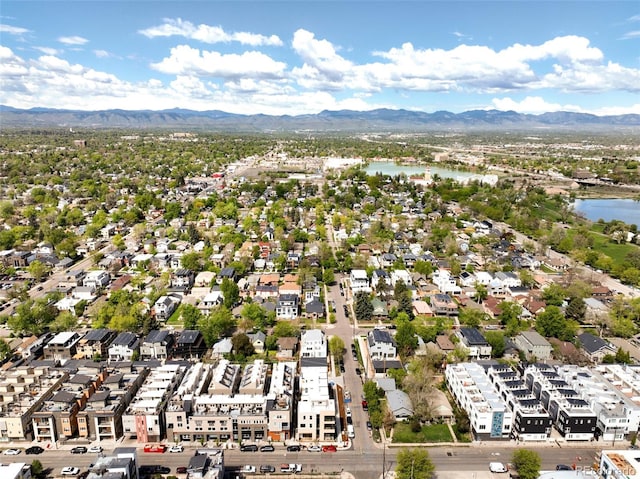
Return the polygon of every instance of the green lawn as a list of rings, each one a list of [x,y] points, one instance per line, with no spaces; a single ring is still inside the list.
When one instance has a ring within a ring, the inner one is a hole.
[[[610,257],[618,264],[623,263],[628,253],[632,251],[637,250],[638,246],[631,244],[624,244],[626,243],[619,244],[612,242],[608,236],[594,231],[591,236],[594,240],[593,249]]]
[[[420,432],[416,433],[412,432],[410,424],[406,423],[398,423],[394,426],[393,441],[395,443],[427,443],[450,442],[453,440],[448,427],[446,424],[436,424],[422,427]]]

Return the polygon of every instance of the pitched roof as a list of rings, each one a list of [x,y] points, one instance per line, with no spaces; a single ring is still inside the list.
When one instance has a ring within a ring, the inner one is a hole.
[[[602,350],[607,349],[613,351],[615,350],[608,342],[597,336],[595,336],[589,333],[583,333],[577,336],[583,348],[591,355],[596,353]]]

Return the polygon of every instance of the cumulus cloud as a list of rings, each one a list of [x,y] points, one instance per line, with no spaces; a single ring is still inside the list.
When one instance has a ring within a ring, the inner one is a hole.
[[[31,31],[25,28],[13,26],[5,24],[0,24],[0,33],[4,33],[14,35],[22,35],[30,32]]]
[[[63,36],[58,38],[58,41],[66,45],[79,46],[86,44],[89,40],[80,36]]]
[[[352,62],[348,61],[338,54],[335,46],[327,40],[322,40],[316,39],[314,34],[304,29],[299,29],[294,34],[292,45],[293,50],[304,60],[304,65],[296,70],[296,74],[301,81],[325,82],[328,87],[337,82],[341,82],[350,72],[354,66]]]
[[[512,100],[514,99],[508,97],[500,98],[494,98],[492,101],[493,108],[504,111],[515,111],[521,113],[539,114],[547,112],[567,111],[576,112],[580,112],[584,111],[577,105],[564,105],[556,103],[552,103],[548,102],[539,96],[528,96],[520,101]]]
[[[204,24],[196,25],[180,18],[174,19],[166,18],[163,24],[138,31],[139,33],[149,38],[176,36],[180,36],[210,44],[221,43],[238,42],[245,45],[256,46],[281,46],[284,44],[279,37],[275,35],[267,36],[259,34],[247,32],[226,32],[221,26],[212,26]]]
[[[214,51],[204,51],[185,45],[180,45],[171,49],[170,56],[163,59],[159,62],[151,65],[152,68],[166,74],[206,76],[225,78],[251,77],[256,78],[278,78],[284,75],[286,64],[274,60],[262,52],[250,51],[239,54],[224,54]]]

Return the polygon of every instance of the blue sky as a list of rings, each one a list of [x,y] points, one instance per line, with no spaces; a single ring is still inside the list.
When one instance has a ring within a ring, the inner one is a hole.
[[[640,1],[440,1],[218,1],[3,1],[0,10],[0,104],[21,108],[43,107],[94,110],[117,108],[130,110],[184,108],[196,110],[218,110],[247,114],[302,114],[344,109],[402,108],[419,111],[494,109],[534,113],[562,110],[603,114],[640,113]]]

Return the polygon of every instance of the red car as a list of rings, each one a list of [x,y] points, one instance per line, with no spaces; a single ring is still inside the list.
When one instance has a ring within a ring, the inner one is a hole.
[[[364,411],[368,411],[368,404],[366,400],[363,400],[362,403],[362,407]]]
[[[322,451],[325,452],[337,452],[337,450],[336,446],[332,445],[326,445],[322,447]]]

